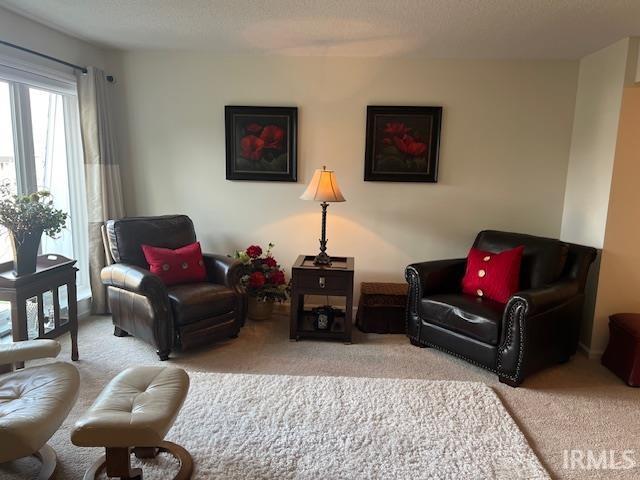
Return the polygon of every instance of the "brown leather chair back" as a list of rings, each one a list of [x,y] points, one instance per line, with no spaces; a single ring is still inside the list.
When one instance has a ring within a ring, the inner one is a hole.
[[[474,247],[482,250],[496,253],[522,245],[524,249],[520,278],[520,289],[539,288],[557,281],[565,269],[569,248],[568,244],[559,240],[523,234],[488,230],[479,232],[474,243]]]
[[[187,215],[165,215],[167,216],[143,217],[131,217],[106,221],[106,227],[109,249],[113,260],[117,263],[122,263],[134,265],[144,268],[148,268],[141,246],[143,244],[166,248],[175,249],[196,241],[196,237],[193,223]]]
[[[577,280],[580,292],[584,292],[591,265],[595,261],[597,254],[597,249],[590,247],[571,243],[567,243],[569,248],[566,265],[562,277],[565,278],[569,278]]]
[[[107,235],[106,224],[102,224],[101,227],[101,236],[103,244],[103,247],[105,255],[105,266],[112,265],[114,262],[109,246],[108,237]]]

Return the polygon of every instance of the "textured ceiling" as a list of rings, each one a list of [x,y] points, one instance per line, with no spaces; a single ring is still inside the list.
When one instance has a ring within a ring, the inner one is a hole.
[[[0,0],[0,4],[13,11],[75,36],[107,46],[125,49],[197,49],[229,54],[262,54],[360,56],[410,55],[440,58],[578,58],[625,37],[640,34],[640,0]]]

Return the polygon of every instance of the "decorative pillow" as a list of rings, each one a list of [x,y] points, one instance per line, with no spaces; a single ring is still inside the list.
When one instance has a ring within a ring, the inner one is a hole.
[[[464,293],[480,297],[488,298],[505,304],[512,295],[518,291],[520,270],[524,246],[520,246],[515,248],[498,253],[492,253],[472,248],[469,253],[467,259],[466,273],[462,281],[462,288]]]
[[[174,250],[165,248],[142,245],[143,252],[151,272],[157,274],[166,285],[182,284],[186,283],[201,282],[206,279],[206,271],[204,264],[200,243],[196,242]]]

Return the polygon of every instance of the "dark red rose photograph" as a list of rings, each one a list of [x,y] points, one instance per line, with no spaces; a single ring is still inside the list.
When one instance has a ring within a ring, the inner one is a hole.
[[[365,181],[390,181],[437,182],[438,157],[442,107],[382,107],[368,106],[367,111],[367,131],[365,161]]]
[[[236,180],[296,181],[296,163],[297,107],[252,107],[226,106],[225,111],[227,180]]]

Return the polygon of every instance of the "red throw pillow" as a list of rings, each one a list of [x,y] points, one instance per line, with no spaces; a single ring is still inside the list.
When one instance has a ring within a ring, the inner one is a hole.
[[[512,295],[518,291],[519,283],[520,269],[524,246],[520,246],[513,249],[497,253],[487,252],[473,248],[469,252],[467,259],[466,273],[462,281],[462,288],[464,293],[480,297],[488,298],[505,304]]]
[[[142,245],[142,249],[147,262],[149,263],[150,271],[158,275],[166,285],[171,285],[198,282],[203,282],[206,278],[206,271],[199,241],[174,250],[166,248],[155,247],[147,245]]]

